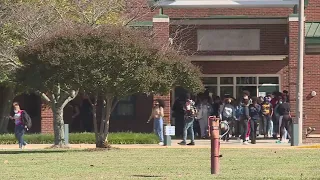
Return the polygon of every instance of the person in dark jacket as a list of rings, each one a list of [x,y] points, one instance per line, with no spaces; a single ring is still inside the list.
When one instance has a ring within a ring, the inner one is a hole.
[[[289,126],[289,122],[291,118],[290,110],[290,106],[288,102],[287,103],[287,98],[288,97],[284,96],[281,104],[279,105],[278,110],[280,117],[279,116],[280,129],[280,141],[277,141],[277,143],[280,143],[285,141],[286,139],[286,130],[288,133],[290,138],[291,136],[291,131]]]
[[[248,139],[247,137],[249,136],[248,123],[250,119],[249,108],[249,100],[248,98],[244,98],[243,100],[242,111],[240,118],[240,123],[243,128],[243,129],[242,133],[241,138],[243,142],[243,144],[248,144]]]
[[[183,107],[185,103],[185,95],[180,95],[175,101],[172,108],[173,114],[174,119],[175,131],[177,137],[181,137],[181,139],[183,134],[184,120],[184,112]]]
[[[29,116],[25,110],[21,110],[18,102],[14,102],[13,105],[13,110],[15,110],[11,114],[9,118],[14,121],[15,125],[15,136],[18,141],[19,145],[19,148],[22,149],[28,144],[25,142],[23,137],[25,132],[25,129],[27,129],[27,127],[24,123],[24,118],[26,118],[26,116]]]
[[[249,114],[251,118],[250,120],[250,124],[251,132],[250,130],[251,142],[252,144],[256,144],[255,143],[257,128],[259,123],[261,111],[261,107],[258,103],[258,99],[255,97],[253,98],[252,99],[252,104],[249,105]]]
[[[214,98],[214,102],[212,106],[212,111],[213,109],[212,116],[214,116],[219,117],[220,113],[220,107],[222,103],[221,104],[221,100],[219,96],[217,96]]]

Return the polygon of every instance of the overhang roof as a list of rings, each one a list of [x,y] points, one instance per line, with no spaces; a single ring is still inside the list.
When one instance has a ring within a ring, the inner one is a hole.
[[[294,7],[294,6],[299,4],[299,0],[160,0],[155,3],[155,6],[167,8],[233,8],[240,7],[238,8],[250,7],[254,8],[255,7]]]

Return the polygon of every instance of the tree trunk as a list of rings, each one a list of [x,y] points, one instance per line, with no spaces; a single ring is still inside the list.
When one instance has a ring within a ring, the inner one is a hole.
[[[52,108],[53,113],[53,117],[54,133],[54,146],[60,148],[61,148],[65,147],[65,143],[64,128],[63,111],[63,107],[58,105],[59,104],[54,104]]]
[[[95,136],[96,148],[98,145],[98,138],[99,136],[98,131],[97,116],[97,108],[98,96],[95,96],[95,103],[93,105],[93,121]]]
[[[106,113],[105,114],[105,118],[103,118],[101,122],[99,135],[98,142],[96,146],[96,147],[101,148],[108,148],[111,146],[108,143],[109,125],[110,117],[112,110],[112,103],[114,98],[112,97],[107,97],[106,100],[106,105],[105,109]]]
[[[1,106],[2,106],[0,117],[0,134],[9,132],[7,130],[9,120],[8,116],[10,115],[10,111],[12,106],[12,102],[14,98],[15,94],[15,90],[13,86],[12,88],[11,86],[9,87],[5,87],[4,90],[4,98]]]

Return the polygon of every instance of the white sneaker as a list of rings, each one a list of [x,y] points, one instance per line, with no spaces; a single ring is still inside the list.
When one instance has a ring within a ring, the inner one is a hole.
[[[158,145],[163,146],[165,144],[163,142],[159,142]]]
[[[241,142],[241,138],[239,137],[238,136],[237,141]]]
[[[248,145],[249,144],[248,141],[246,141],[242,143],[244,144],[242,145]]]

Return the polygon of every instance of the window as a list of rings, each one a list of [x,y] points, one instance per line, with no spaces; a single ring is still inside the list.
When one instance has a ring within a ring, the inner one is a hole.
[[[259,77],[259,84],[279,84],[279,78],[277,77]]]
[[[113,118],[114,117],[117,117],[130,116],[130,117],[135,115],[135,105],[136,101],[135,96],[130,96],[125,98],[124,98],[120,100],[119,101],[116,106],[112,113]]]
[[[202,80],[203,84],[208,85],[217,85],[217,77],[203,77]]]
[[[220,88],[220,96],[222,96],[229,95],[233,97],[234,96],[233,91],[233,86],[223,86],[221,87]]]
[[[224,85],[227,84],[233,84],[233,77],[221,77],[220,80],[220,84]]]
[[[238,77],[236,78],[237,84],[256,84],[257,78],[255,77]]]

